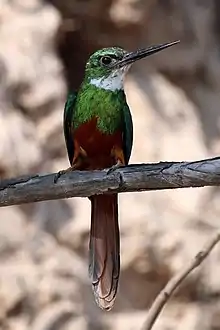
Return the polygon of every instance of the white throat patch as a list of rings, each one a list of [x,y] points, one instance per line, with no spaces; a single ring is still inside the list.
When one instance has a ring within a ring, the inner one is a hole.
[[[90,84],[91,84],[99,88],[100,88],[111,91],[122,90],[124,89],[123,84],[124,77],[125,73],[125,69],[124,71],[120,70],[118,70],[113,72],[108,76],[107,77],[93,78],[90,80]]]

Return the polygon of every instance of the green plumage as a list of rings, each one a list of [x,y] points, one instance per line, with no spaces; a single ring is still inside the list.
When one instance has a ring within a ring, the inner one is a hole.
[[[73,160],[74,149],[72,141],[72,132],[84,123],[97,116],[97,128],[104,134],[114,134],[117,130],[121,130],[123,134],[123,149],[126,163],[128,163],[131,153],[133,138],[133,128],[132,119],[129,108],[126,102],[126,97],[123,90],[117,91],[114,92],[98,88],[87,83],[84,83],[78,93],[73,93],[69,94],[65,107],[64,114],[64,132],[70,163],[72,158]]]
[[[76,128],[81,124],[89,120],[94,116],[98,118],[97,125],[98,129],[103,133],[108,134],[112,134],[122,126],[124,107],[127,106],[124,92],[122,90],[113,92],[98,88],[94,86],[87,83],[82,86],[77,96],[75,107],[74,116],[74,124]],[[129,112],[129,109],[124,110]]]

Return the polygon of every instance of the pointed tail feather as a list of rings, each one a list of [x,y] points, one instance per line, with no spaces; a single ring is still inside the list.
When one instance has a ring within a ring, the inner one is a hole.
[[[96,301],[100,308],[107,310],[110,310],[113,306],[117,291],[120,269],[120,242],[118,222],[118,197],[116,193],[112,195],[99,195],[91,197],[91,225],[89,251],[89,274],[92,280],[94,294]]]

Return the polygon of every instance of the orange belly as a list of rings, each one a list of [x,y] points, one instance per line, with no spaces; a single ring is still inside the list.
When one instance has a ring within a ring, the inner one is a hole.
[[[97,119],[95,118],[81,125],[75,130],[73,135],[75,143],[77,143],[85,152],[87,156],[86,161],[87,164],[86,169],[100,169],[110,167],[115,164],[115,158],[112,153],[113,148],[118,148],[123,150],[122,132],[119,130],[112,134],[105,134],[101,132],[97,129]]]

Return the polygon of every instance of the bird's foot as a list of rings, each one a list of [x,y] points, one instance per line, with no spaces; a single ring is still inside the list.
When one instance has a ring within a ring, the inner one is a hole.
[[[64,170],[62,170],[56,173],[58,174],[55,174],[54,179],[54,183],[58,183],[57,182],[61,175],[65,174],[66,173],[71,172],[80,168],[81,164],[81,160],[79,159],[73,164],[72,165],[72,166]]]
[[[109,169],[108,169],[106,174],[108,175],[112,173],[119,168],[125,165],[120,161],[118,160],[116,164],[114,165]]]
[[[71,167],[68,168],[64,170],[61,170],[55,174],[54,179],[54,183],[58,183],[57,182],[60,177],[60,176],[73,170],[75,170]]]

